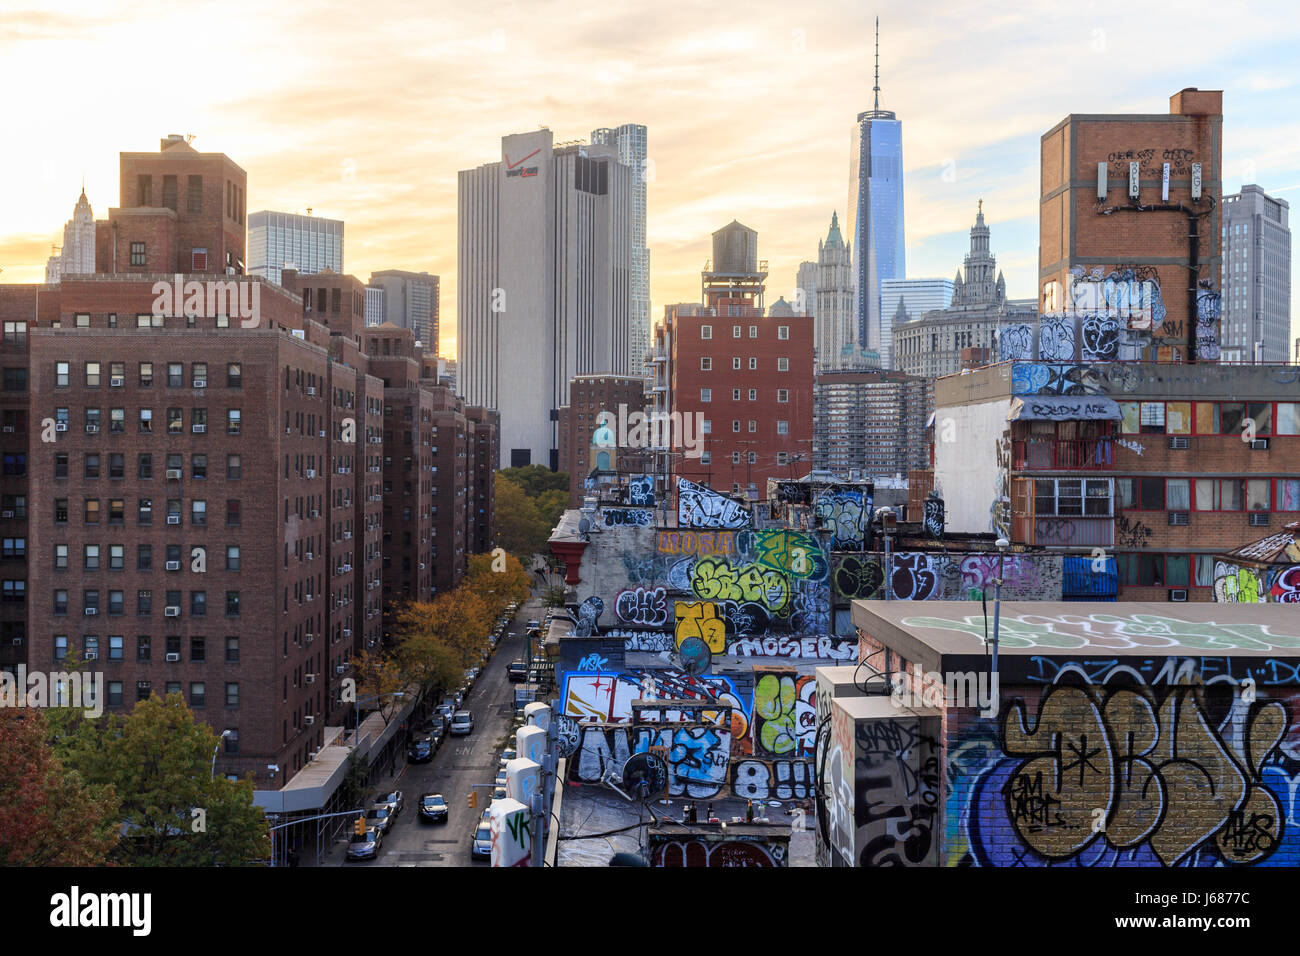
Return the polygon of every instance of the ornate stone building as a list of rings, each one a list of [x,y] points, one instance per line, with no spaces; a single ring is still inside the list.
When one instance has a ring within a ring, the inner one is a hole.
[[[63,245],[60,251],[50,256],[46,269],[46,284],[57,284],[63,275],[93,274],[95,270],[95,224],[92,210],[83,188],[74,210],[73,217],[65,224]]]

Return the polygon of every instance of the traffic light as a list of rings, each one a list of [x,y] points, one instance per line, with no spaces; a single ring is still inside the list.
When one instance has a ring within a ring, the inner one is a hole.
[[[475,809],[477,805],[477,790],[471,790],[467,799],[467,807],[470,809]]]
[[[354,823],[354,834],[358,836],[364,836],[366,832],[365,817],[358,817]]]

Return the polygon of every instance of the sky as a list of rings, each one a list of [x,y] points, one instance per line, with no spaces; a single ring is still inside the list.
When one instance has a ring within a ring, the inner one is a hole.
[[[142,3],[129,0],[0,2],[0,109],[6,132],[0,165],[0,282],[38,282],[84,182],[97,219],[117,204],[118,152],[155,150],[168,133],[192,134],[196,150],[225,153],[248,172],[248,210],[306,211],[346,221],[344,270],[363,279],[382,268],[425,270],[442,276],[442,354],[455,356],[457,171],[499,159],[501,135],[549,126],[558,141],[588,138],[593,128],[638,122],[648,127],[652,320],[670,303],[696,301],[711,234],[734,218],[759,231],[759,256],[769,261],[768,299],[792,295],[798,263],[814,258],[834,210],[843,217],[848,194],[850,132],[857,112],[871,108],[873,17],[881,17],[881,104],[902,120],[908,277],[953,276],[962,261],[980,198],[1011,298],[1036,295],[1039,137],[1069,113],[1167,113],[1169,95],[1187,86],[1224,90],[1224,193],[1253,181],[1296,208],[1300,201],[1299,20],[1290,3],[1183,3],[1165,10],[1109,4],[922,0],[865,5],[859,0],[588,3],[506,0],[489,3],[327,0]],[[1300,283],[1292,282],[1292,340],[1300,333]]]

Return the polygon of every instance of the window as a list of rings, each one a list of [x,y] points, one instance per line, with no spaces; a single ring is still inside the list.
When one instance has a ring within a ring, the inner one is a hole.
[[[741,452],[737,451],[733,451],[731,460],[733,465],[737,465],[741,463]]]
[[[109,590],[109,611],[110,615],[121,616],[124,612],[124,592],[120,590]]]
[[[55,544],[55,557],[54,568],[57,570],[68,570],[68,564],[69,546],[66,544]]]
[[[202,617],[206,616],[206,591],[191,591],[191,596],[190,615],[193,617]]]
[[[70,362],[58,362],[56,365],[56,387],[68,387],[70,383],[69,379],[70,375]]]
[[[7,453],[3,454],[3,466],[2,473],[7,476],[21,476],[26,474],[26,453]]]
[[[208,416],[206,408],[192,408],[192,423],[194,432],[201,432],[205,431],[208,423]]]
[[[193,479],[207,479],[207,455],[193,454],[191,470]]]
[[[789,391],[786,389],[777,389],[777,399],[778,403],[788,403],[789,399]]]
[[[242,387],[242,368],[241,363],[228,363],[227,370],[227,387],[234,388]]]
[[[1278,402],[1276,410],[1276,434],[1293,436],[1300,435],[1300,403],[1294,402]]]
[[[749,360],[749,370],[757,370],[757,358],[752,356]]]
[[[168,408],[166,413],[167,415],[167,433],[180,435],[184,432],[183,409],[179,408]]]
[[[711,402],[711,388],[702,388],[700,391],[700,401],[703,403]]]
[[[168,363],[167,367],[168,387],[172,387],[176,388],[183,387],[184,381],[184,372],[182,363]]]
[[[776,433],[779,435],[784,435],[788,434],[788,421],[778,420],[776,423]]]
[[[732,425],[732,433],[739,433],[741,430],[741,422],[738,420],[733,420]]]
[[[757,429],[757,424],[756,420],[749,420],[748,425],[748,429],[749,433],[756,433]]]
[[[738,388],[732,390],[732,401],[739,401],[741,398],[741,390]]]
[[[85,362],[85,383],[87,387],[99,387],[101,376],[101,364],[98,362]]]
[[[778,327],[778,340],[789,340],[789,326],[782,325]]]
[[[56,498],[54,502],[54,508],[55,522],[61,524],[66,524],[68,521],[69,507],[67,498]]]
[[[712,326],[706,324],[701,326],[701,338],[704,340],[712,340]]]
[[[733,325],[733,339],[740,339],[742,336],[742,327],[739,325]]]
[[[152,498],[140,498],[138,501],[138,509],[137,524],[146,526],[152,525]]]
[[[236,663],[240,660],[239,641],[239,637],[235,636],[228,636],[225,640],[226,647],[225,656],[226,663]]]
[[[780,372],[787,372],[789,369],[789,361],[788,357],[778,357],[777,362],[777,370]]]
[[[226,591],[226,615],[229,617],[238,617],[240,614],[240,591]]]
[[[240,501],[237,499],[227,499],[227,508],[226,525],[229,527],[235,527],[240,526],[241,522],[240,517]]]
[[[123,683],[120,681],[111,681],[107,683],[107,704],[110,706],[121,706],[123,703]]]
[[[205,706],[205,682],[191,682],[189,703],[191,707],[196,708]]]
[[[1270,511],[1270,479],[1247,479],[1246,484],[1246,511]]]
[[[109,465],[110,472],[109,477],[112,479],[120,479],[124,478],[124,455],[119,453],[114,453],[109,456],[110,460]]]
[[[152,591],[147,589],[137,590],[137,615],[147,617],[152,613]]]
[[[68,467],[69,457],[67,453],[56,453],[54,465],[54,478],[68,478]]]
[[[151,658],[151,636],[137,636],[137,659],[143,661],[149,661]]]
[[[83,522],[86,524],[95,524],[99,523],[100,508],[98,499],[86,499],[84,502],[84,511]]]
[[[152,479],[152,455],[148,453],[138,455],[138,463],[137,472],[140,479]]]
[[[241,566],[240,550],[239,546],[226,546],[226,570],[231,571],[239,571]]]
[[[83,568],[86,570],[98,570],[100,566],[100,546],[96,544],[87,544],[83,546]]]
[[[1275,496],[1275,508],[1279,511],[1300,511],[1300,479],[1291,479],[1278,479],[1276,483]]]
[[[1244,403],[1219,403],[1219,434],[1228,435],[1241,435],[1245,424],[1246,412],[1246,407]]]
[[[1108,479],[1034,479],[1034,515],[1039,516],[1082,517],[1106,517],[1112,515],[1111,500],[1111,487]]]
[[[239,480],[242,476],[242,464],[240,455],[230,453],[227,457],[226,476],[228,480]]]
[[[134,267],[146,266],[146,247],[144,242],[132,241],[130,244],[130,265]]]
[[[192,525],[197,526],[206,526],[206,500],[193,500],[191,504],[192,518]]]
[[[236,682],[226,682],[226,706],[231,708],[238,707],[239,703],[239,684]]]
[[[1195,483],[1196,503],[1196,511],[1238,511],[1243,510],[1245,491],[1245,482],[1240,479],[1197,479]]]
[[[712,361],[711,357],[701,357],[700,362],[700,370],[708,371],[712,369]]]
[[[139,545],[137,549],[137,570],[152,570],[152,545]]]
[[[1190,511],[1190,479],[1168,479],[1165,483],[1165,506],[1168,511]]]
[[[110,562],[109,566],[110,570],[124,570],[124,556],[125,546],[120,544],[110,544],[109,549]]]
[[[756,339],[758,336],[758,327],[752,324],[749,328],[749,339]]]
[[[740,370],[742,367],[742,359],[739,357],[733,357],[733,370]]]
[[[66,615],[68,611],[68,591],[65,589],[56,589],[53,593],[53,614],[61,616]]]
[[[153,364],[150,362],[141,362],[139,365],[139,386],[145,388],[152,387],[153,381]]]
[[[237,435],[241,433],[241,417],[242,413],[240,409],[228,409],[227,414],[227,433]]]
[[[56,635],[54,638],[54,659],[62,661],[67,659],[68,653],[68,638],[64,635]]]

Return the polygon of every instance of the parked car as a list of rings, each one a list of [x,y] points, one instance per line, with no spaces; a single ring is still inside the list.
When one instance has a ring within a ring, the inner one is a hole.
[[[449,722],[457,707],[455,703],[449,700],[445,700],[438,704],[436,710],[438,715],[442,717],[444,721]]]
[[[492,795],[492,800],[494,801],[504,799],[508,796],[506,786],[499,786],[494,788]]]
[[[366,821],[367,827],[373,827],[383,834],[387,834],[397,815],[387,807],[371,807],[366,814]]]
[[[382,844],[383,834],[380,830],[374,827],[368,827],[363,835],[353,833],[350,837],[346,853],[346,860],[353,860],[374,859],[377,855],[379,849]]]
[[[507,776],[503,768],[498,770],[497,775],[494,781],[494,785],[499,788],[504,788],[507,784]]]
[[[434,745],[431,737],[425,736],[412,741],[408,749],[407,757],[409,762],[416,763],[427,763],[432,760],[434,752]]]
[[[426,793],[420,798],[419,817],[422,822],[445,823],[448,819],[448,807],[442,795],[437,793]]]
[[[489,825],[481,822],[471,833],[471,859],[490,859],[491,853],[491,834]]]
[[[471,712],[467,710],[459,710],[453,715],[450,727],[450,733],[453,735],[461,736],[470,734],[473,730],[473,718]]]
[[[526,680],[528,672],[529,666],[527,662],[523,660],[516,660],[509,663],[507,672],[509,681],[514,682],[520,682]]]
[[[383,806],[388,808],[392,811],[394,815],[400,814],[404,807],[404,797],[402,791],[396,790],[389,792],[383,793],[374,798],[371,805],[376,807]]]

